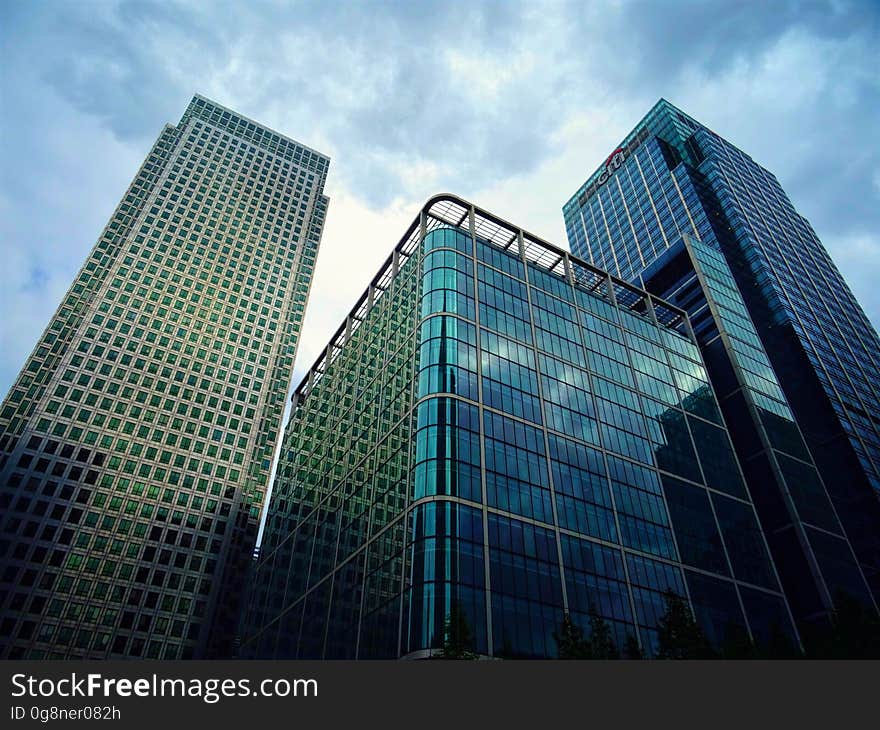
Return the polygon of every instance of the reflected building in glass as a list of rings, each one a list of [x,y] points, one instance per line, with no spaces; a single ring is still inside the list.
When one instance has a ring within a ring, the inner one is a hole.
[[[294,356],[328,203],[323,193],[329,158],[200,96],[193,97],[177,126],[166,124],[2,404],[0,428],[0,658],[187,658],[231,655],[238,625],[241,589],[250,563],[293,368]]]
[[[799,215],[773,175],[740,150],[662,99],[563,207],[567,234],[573,253],[686,309],[792,608],[805,633],[825,624],[843,592],[875,611],[880,584],[880,339],[807,221]]]
[[[592,608],[607,621],[620,648],[632,636],[649,655],[656,650],[658,620],[665,608],[664,592],[672,591],[688,600],[708,637],[716,645],[745,635],[764,645],[780,634],[796,644],[799,638],[686,312],[452,195],[430,199],[294,394],[243,629],[242,655],[281,658],[415,658],[428,656],[444,644],[444,623],[454,616],[467,624],[477,654],[499,657],[553,657],[559,652],[553,636],[566,612],[585,628]]]

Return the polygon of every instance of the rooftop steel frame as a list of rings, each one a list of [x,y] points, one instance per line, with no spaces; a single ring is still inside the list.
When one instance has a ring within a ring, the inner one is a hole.
[[[667,329],[673,330],[695,342],[688,318],[683,310],[595,266],[454,194],[442,193],[429,198],[379,270],[293,393],[292,400],[295,405],[307,396],[361,325],[374,305],[386,292],[402,267],[415,253],[427,233],[438,228],[469,229],[476,238],[509,253],[516,253],[525,262],[570,282],[575,287],[633,312]]]

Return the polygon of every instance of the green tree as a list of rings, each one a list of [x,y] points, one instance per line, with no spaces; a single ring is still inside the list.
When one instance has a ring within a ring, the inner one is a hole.
[[[758,650],[744,626],[731,622],[726,628],[724,641],[721,652],[722,658],[727,659],[754,659],[759,658]]]
[[[553,632],[553,637],[557,644],[559,658],[568,660],[577,659],[591,659],[590,643],[585,640],[583,629],[572,620],[569,613],[565,613],[559,629]]]
[[[620,655],[614,641],[611,629],[607,622],[599,615],[594,606],[591,606],[589,610],[590,633],[589,644],[590,659],[619,659]]]
[[[477,658],[477,654],[474,650],[474,639],[466,615],[458,601],[453,601],[449,612],[444,619],[443,632],[443,637],[440,650],[433,656],[438,659],[455,660],[473,660]]]
[[[841,591],[834,595],[835,608],[830,627],[814,631],[809,641],[811,658],[846,659],[880,659],[880,618],[873,606],[869,606],[848,593]]]
[[[662,659],[708,659],[716,656],[703,632],[697,623],[689,606],[685,600],[673,591],[668,591],[664,594],[665,604],[665,611],[658,624],[658,647],[657,658]]]
[[[557,644],[560,659],[619,659],[620,655],[614,641],[612,631],[609,625],[598,613],[592,605],[589,610],[589,625],[590,633],[589,638],[585,637],[584,630],[573,621],[569,613],[565,613],[559,629],[553,632],[553,636]]]
[[[875,609],[866,605],[849,594],[841,592],[836,597],[836,609],[834,617],[834,641],[841,649],[846,658],[875,659],[880,658],[880,617]]]
[[[758,650],[760,658],[769,659],[794,659],[803,658],[804,656],[800,649],[794,643],[788,633],[785,632],[777,620],[771,624],[769,635],[765,643],[759,643]]]
[[[628,633],[624,647],[623,658],[631,660],[640,660],[644,659],[644,654],[640,646],[636,637],[632,633]]]

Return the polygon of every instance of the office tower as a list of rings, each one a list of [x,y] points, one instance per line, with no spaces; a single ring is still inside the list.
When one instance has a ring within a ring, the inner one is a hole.
[[[872,612],[880,592],[880,340],[808,222],[800,216],[774,176],[739,149],[662,99],[562,208],[572,252],[683,307],[689,313],[792,607],[803,625],[820,624],[837,608],[842,593],[858,598]]]
[[[329,158],[200,96],[194,96],[178,125],[164,128],[19,375],[0,411],[0,495],[2,502],[0,629],[3,657],[57,658],[217,656],[232,652],[243,573],[248,567],[284,408],[300,328],[328,202],[323,193]]]
[[[657,626],[669,590],[689,600],[705,633],[717,645],[751,636],[760,645],[784,638],[797,645],[797,633],[685,312],[456,197],[442,194],[428,201],[293,396],[243,631],[242,654],[249,657],[350,658],[424,657],[443,647],[452,631],[480,655],[547,657],[558,653],[553,635],[568,612],[576,624],[587,628],[591,607],[606,621],[621,650],[631,636],[650,654],[657,647]]]

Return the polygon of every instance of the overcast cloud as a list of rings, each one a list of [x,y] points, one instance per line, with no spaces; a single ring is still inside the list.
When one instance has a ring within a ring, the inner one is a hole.
[[[297,364],[297,379],[311,363],[427,197],[442,190],[455,192],[557,244],[566,245],[560,207],[659,97],[664,96],[736,144],[776,174],[802,214],[811,221],[875,325],[880,319],[880,144],[880,6],[871,2],[598,2],[257,2],[33,2],[0,0],[0,335],[0,394],[6,391],[164,123],[176,123],[193,93],[200,93],[332,156],[327,191],[331,203]]]

